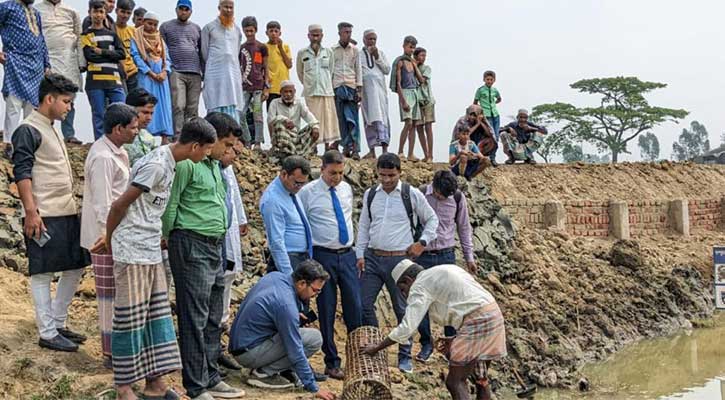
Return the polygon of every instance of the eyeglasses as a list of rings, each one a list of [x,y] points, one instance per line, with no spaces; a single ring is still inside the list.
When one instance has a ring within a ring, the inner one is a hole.
[[[320,287],[318,288],[309,283],[308,284],[308,285],[312,290],[315,294],[319,294],[321,291],[323,287]]]
[[[295,181],[294,184],[294,186],[300,188],[304,186],[307,182],[308,181]]]

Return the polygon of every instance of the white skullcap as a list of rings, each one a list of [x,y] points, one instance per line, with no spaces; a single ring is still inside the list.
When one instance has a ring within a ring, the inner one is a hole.
[[[160,21],[158,14],[150,11],[144,15],[144,20],[149,19],[147,20],[151,20]]]
[[[403,260],[399,262],[393,270],[391,274],[394,282],[397,284],[401,276],[414,264],[411,260],[407,259],[403,259]]]
[[[308,26],[308,32],[314,31],[317,30],[323,30],[322,26],[319,24],[312,24]]]
[[[376,31],[373,29],[368,29],[363,32],[363,37],[367,37],[370,34],[376,34]]]
[[[529,115],[529,114],[528,110],[524,109],[519,109],[517,115],[523,114],[528,115]]]
[[[295,87],[294,83],[290,80],[285,80],[281,82],[280,88],[289,87],[287,86]]]

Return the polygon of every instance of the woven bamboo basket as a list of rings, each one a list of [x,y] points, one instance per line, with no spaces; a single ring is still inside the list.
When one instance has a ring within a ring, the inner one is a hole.
[[[390,377],[388,369],[388,356],[385,350],[379,352],[373,357],[362,354],[360,349],[369,344],[377,344],[383,340],[383,336],[378,328],[370,326],[363,326],[349,334],[346,345],[345,379],[343,389],[342,400],[393,400],[390,385]]]

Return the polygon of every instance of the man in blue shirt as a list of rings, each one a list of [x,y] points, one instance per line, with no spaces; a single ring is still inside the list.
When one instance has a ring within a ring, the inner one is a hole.
[[[289,275],[296,269],[300,262],[312,258],[312,242],[310,226],[301,204],[296,197],[297,192],[307,183],[310,172],[309,162],[302,156],[289,156],[283,160],[281,173],[268,187],[263,194],[260,201],[260,212],[263,218],[268,245],[271,254],[268,271],[279,271]]]
[[[300,306],[302,302],[307,302],[321,291],[330,275],[315,260],[307,260],[300,263],[292,275],[277,271],[268,273],[251,289],[240,306],[230,332],[230,352],[243,367],[252,369],[247,383],[252,386],[269,389],[283,389],[293,386],[290,382],[281,377],[279,373],[285,373],[293,370],[307,391],[315,393],[315,398],[332,400],[337,397],[331,392],[319,388],[308,358],[320,350],[322,343],[321,332],[312,328],[300,328]]]

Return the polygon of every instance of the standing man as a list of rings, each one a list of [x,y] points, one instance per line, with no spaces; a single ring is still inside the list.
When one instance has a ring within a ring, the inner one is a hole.
[[[106,242],[109,252],[113,254],[115,287],[112,345],[114,377],[119,400],[137,399],[131,384],[145,378],[144,398],[178,399],[179,395],[168,388],[161,376],[182,368],[168,297],[168,286],[165,269],[162,260],[162,216],[166,207],[174,177],[177,163],[187,159],[198,162],[205,156],[216,140],[214,129],[202,119],[194,119],[186,125],[178,141],[170,145],[161,147],[140,160],[133,168],[128,189],[112,204],[106,224]]]
[[[179,135],[185,121],[198,115],[198,109],[202,88],[201,45],[201,28],[190,20],[192,13],[192,0],[178,0],[176,10],[177,18],[163,23],[160,28],[161,36],[168,48],[172,70],[170,80],[173,114],[174,135]]]
[[[51,68],[51,72],[60,74],[66,77],[79,87],[79,91],[82,91],[82,82],[81,69],[84,68],[85,60],[80,46],[81,20],[78,12],[61,0],[43,0],[36,7],[43,23],[43,33],[46,39]],[[61,130],[67,143],[79,144],[82,142],[75,137],[74,121],[75,109],[73,105],[71,110],[61,124]]]
[[[339,41],[333,47],[334,65],[332,82],[335,96],[335,102],[344,155],[359,161],[360,141],[359,113],[358,109],[361,100],[363,83],[360,53],[355,44],[351,42],[352,31],[353,25],[347,22],[340,22],[338,26]]]
[[[281,38],[281,24],[277,21],[269,21],[266,27],[268,58],[267,67],[268,65],[269,95],[267,99],[267,109],[269,109],[272,100],[281,97],[280,91],[282,82],[289,80],[289,70],[293,67],[292,54],[289,45],[283,42]]]
[[[317,302],[326,364],[325,374],[334,379],[343,380],[344,376],[334,340],[334,328],[337,305],[337,288],[339,284],[341,292],[343,315],[348,333],[362,325],[362,307],[360,289],[360,282],[356,267],[356,257],[352,246],[354,240],[352,219],[353,201],[353,192],[349,184],[343,181],[344,169],[344,157],[336,150],[329,150],[323,155],[321,177],[311,182],[300,190],[299,197],[305,213],[309,218],[313,242],[313,258],[322,265],[330,277],[317,298]]]
[[[379,157],[377,163],[377,172],[380,183],[367,190],[363,199],[363,207],[360,214],[356,251],[357,255],[357,266],[362,276],[362,291],[363,325],[378,326],[375,308],[375,303],[382,286],[385,285],[391,297],[396,317],[400,323],[405,313],[406,302],[397,288],[391,274],[394,267],[406,257],[417,258],[422,254],[427,245],[435,240],[438,223],[438,218],[420,191],[400,181],[401,168],[399,159],[395,154],[388,153]],[[397,364],[401,371],[408,373],[413,371],[410,344],[400,344]]]
[[[264,192],[260,200],[260,210],[264,223],[270,255],[268,266],[268,272],[276,270],[290,275],[302,261],[312,258],[312,239],[310,226],[303,208],[296,196],[299,191],[307,182],[310,171],[309,162],[303,157],[294,155],[284,158],[279,176],[273,180]]]
[[[90,252],[95,280],[102,353],[104,357],[104,367],[112,368],[111,358],[112,354],[111,342],[113,315],[113,301],[115,290],[113,264],[113,257],[107,250],[106,241],[106,223],[111,204],[124,193],[128,186],[130,174],[129,159],[123,146],[132,143],[138,132],[138,117],[134,108],[124,104],[116,103],[109,106],[104,118],[104,136],[92,145],[87,155],[84,167],[84,185],[81,224],[81,246]]]
[[[241,123],[245,145],[252,143],[254,149],[261,149],[261,145],[264,141],[264,119],[262,109],[262,103],[267,100],[269,85],[267,72],[268,52],[267,46],[256,39],[258,26],[256,18],[252,16],[247,16],[242,21],[242,30],[247,40],[242,44],[239,57],[242,73],[244,96],[244,108],[241,115],[246,116],[248,111],[251,111],[254,122],[254,138],[251,137],[249,127],[247,123],[247,118],[242,118]]]
[[[388,91],[386,83],[386,75],[390,75],[390,65],[384,53],[377,46],[377,35],[374,30],[369,29],[364,32],[364,48],[360,53],[363,84],[362,111],[367,142],[370,151],[364,158],[376,158],[375,147],[382,147],[383,154],[387,153],[388,146],[390,141],[390,127],[388,97]]]
[[[74,352],[87,339],[65,327],[69,306],[75,293],[84,267],[89,265],[89,255],[80,247],[80,220],[77,206],[73,193],[73,173],[62,135],[53,125],[54,121],[63,120],[69,111],[78,87],[71,81],[58,74],[51,74],[41,80],[37,96],[40,100],[39,107],[26,118],[13,135],[13,171],[22,206],[26,253],[29,263],[30,283],[40,337],[39,346],[53,350]],[[64,272],[57,286],[55,299],[51,294],[51,284],[57,272]]]
[[[450,171],[442,170],[435,173],[431,186],[427,184],[424,190],[425,197],[437,216],[439,222],[435,240],[428,244],[424,252],[416,259],[416,263],[427,269],[443,264],[455,265],[456,231],[460,242],[468,271],[475,276],[477,272],[477,267],[474,257],[473,249],[472,230],[466,198],[458,189],[457,177]],[[419,327],[421,350],[416,356],[416,361],[427,362],[433,351],[430,323],[427,315]],[[453,336],[456,332],[445,326],[446,336]]]
[[[218,8],[220,12],[219,17],[205,26],[201,34],[201,44],[202,68],[205,81],[203,91],[203,97],[207,112],[222,112],[230,116],[239,123],[244,116],[240,115],[244,107],[243,89],[239,58],[242,40],[242,34],[240,29],[234,22],[234,0],[220,0]]]
[[[223,312],[224,272],[222,268],[222,248],[229,222],[226,204],[226,189],[218,160],[235,145],[241,128],[230,116],[220,113],[211,113],[205,118],[216,129],[217,141],[210,151],[209,155],[199,162],[185,161],[177,164],[175,177],[168,204],[163,217],[163,237],[168,239],[169,258],[176,290],[178,323],[183,369],[182,373],[183,383],[189,397],[205,400],[215,398],[236,398],[244,395],[244,391],[229,386],[221,380],[217,361],[220,355],[221,323]]]
[[[41,24],[41,16],[32,5],[35,0],[17,0],[0,2],[0,36],[2,40],[2,52],[0,52],[0,62],[4,67],[4,76],[2,92],[5,103],[4,134],[4,143],[10,143],[14,132],[20,123],[21,118],[27,118],[39,104],[39,87],[44,74],[50,70],[51,66],[47,47]]]
[[[303,96],[308,107],[320,123],[320,130],[321,134],[317,144],[325,143],[325,151],[334,148],[340,139],[340,135],[332,83],[332,72],[335,68],[333,51],[328,48],[323,48],[321,44],[323,36],[323,31],[320,25],[315,24],[308,27],[308,38],[310,42],[310,46],[298,52],[296,62],[297,74],[304,87]]]
[[[126,53],[126,58],[121,62],[124,79],[126,95],[138,87],[138,69],[131,54],[131,42],[136,32],[136,28],[128,24],[133,12],[135,5],[134,0],[118,0],[116,11],[117,18],[115,26],[117,35],[123,44],[124,49]]]

